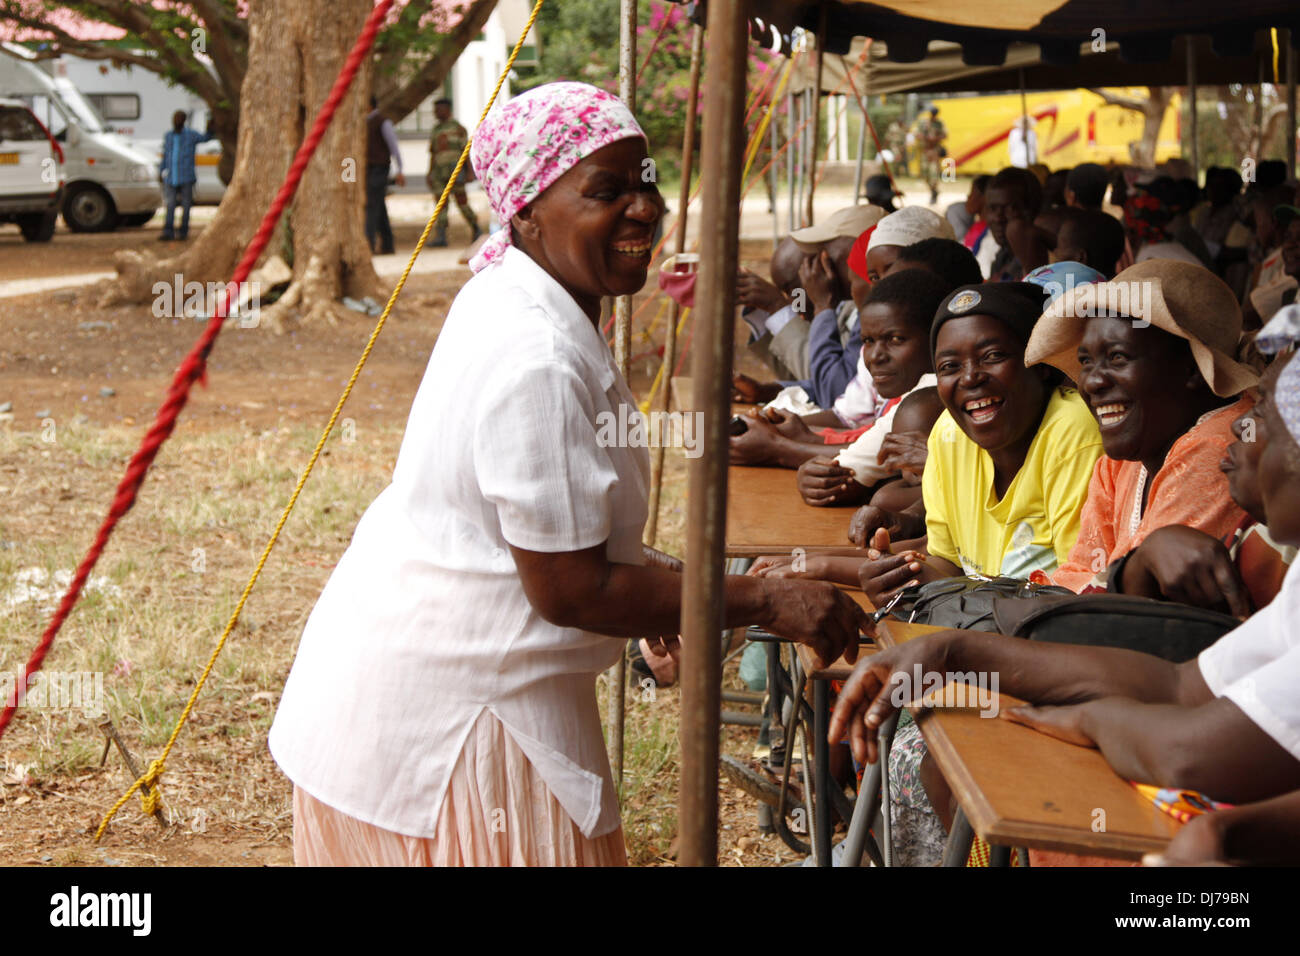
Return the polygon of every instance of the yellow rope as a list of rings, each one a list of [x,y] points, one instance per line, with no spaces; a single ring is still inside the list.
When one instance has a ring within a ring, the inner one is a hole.
[[[785,70],[770,99],[761,122],[758,127],[748,150],[741,178],[742,182],[748,178],[750,169],[759,151],[768,127],[775,111],[775,106],[783,92],[791,76],[795,61],[792,57],[788,62]]]
[[[1280,82],[1279,77],[1279,47],[1278,32],[1276,27],[1270,29],[1272,49],[1272,61],[1273,85],[1278,86]]]
[[[101,838],[114,815],[144,785],[149,791],[141,794],[142,810],[151,816],[159,811],[161,802],[160,779],[165,770],[165,763],[252,591],[275,544],[308,479],[393,308],[468,158],[472,140],[470,136],[449,180],[376,324],[336,405],[234,609],[161,754],[116,802],[104,817],[95,834],[95,842]],[[491,96],[480,117],[479,124],[483,122],[494,103],[545,0],[537,0]]]
[[[646,328],[645,328],[638,333],[644,343],[649,343],[652,341],[653,332],[656,330],[659,323],[663,318],[668,307],[671,303],[671,300],[665,297],[660,303],[658,308],[654,316]]]
[[[647,397],[639,406],[642,414],[649,414],[652,403],[665,375],[665,369],[667,362],[667,355],[666,350],[664,356]],[[682,312],[677,328],[677,337],[679,341],[684,325],[692,309],[685,307]]]

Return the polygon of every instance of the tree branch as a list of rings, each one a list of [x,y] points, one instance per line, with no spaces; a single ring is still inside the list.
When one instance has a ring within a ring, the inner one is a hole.
[[[1118,94],[1098,88],[1088,88],[1090,92],[1101,98],[1105,103],[1146,114],[1147,101]]]
[[[160,12],[152,7],[112,0],[89,0],[71,7],[74,13],[86,19],[117,27],[137,36],[157,54],[153,57],[145,57],[117,48],[79,40],[67,31],[46,19],[46,15],[36,16],[26,12],[22,5],[11,1],[0,4],[0,15],[18,25],[51,34],[65,51],[78,56],[140,66],[190,88],[213,108],[223,96],[220,86],[195,60],[185,61],[173,49],[177,36],[156,30],[149,15]]]
[[[379,99],[379,109],[394,122],[400,121],[443,84],[452,67],[467,45],[475,39],[486,23],[496,6],[497,0],[475,0],[465,9],[463,17],[444,38],[437,52],[424,62],[409,81]]]
[[[236,18],[227,17],[228,8],[216,0],[192,0],[195,9],[203,22],[210,40],[208,52],[214,67],[225,88],[235,94],[231,102],[237,102],[238,93],[242,86],[247,62],[247,39],[245,26],[243,41],[237,48],[233,41],[238,38],[230,28],[233,23],[243,23]]]

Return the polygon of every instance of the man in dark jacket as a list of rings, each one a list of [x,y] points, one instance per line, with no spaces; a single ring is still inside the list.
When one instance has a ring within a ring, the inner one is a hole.
[[[366,179],[365,235],[372,250],[378,254],[393,254],[394,241],[385,202],[391,160],[395,161],[397,166],[396,183],[400,187],[405,184],[399,147],[392,122],[378,110],[377,98],[372,96],[370,101],[372,108],[366,119]],[[379,239],[379,249],[375,248],[376,235]]]

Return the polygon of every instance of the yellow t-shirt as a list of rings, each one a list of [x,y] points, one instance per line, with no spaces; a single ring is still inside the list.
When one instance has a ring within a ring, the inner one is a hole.
[[[922,485],[927,517],[928,551],[961,567],[966,574],[1003,575],[1026,579],[1033,570],[1053,571],[1067,556],[1079,533],[1081,515],[1095,463],[1103,452],[1099,429],[1085,402],[1074,389],[1059,388],[1052,394],[1023,466],[1000,501],[994,494],[994,465],[989,454],[966,435],[945,409],[931,431]]]

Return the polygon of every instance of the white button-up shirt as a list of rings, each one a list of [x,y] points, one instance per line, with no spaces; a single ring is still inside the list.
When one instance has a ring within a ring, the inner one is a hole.
[[[290,780],[327,805],[381,828],[417,837],[432,837],[450,776],[472,725],[485,710],[497,716],[582,832],[589,837],[609,833],[620,821],[598,715],[594,677],[617,661],[624,640],[547,624],[527,600],[508,545],[539,552],[570,552],[604,544],[613,563],[642,564],[641,537],[647,514],[648,456],[644,447],[602,447],[598,426],[635,402],[598,330],[566,291],[526,254],[511,246],[502,259],[470,279],[454,301],[413,404],[391,484],[370,505],[310,616],[269,737],[272,754]]]
[[[1294,689],[1300,670],[1300,561],[1294,561],[1289,568],[1279,592],[1271,602],[1199,655],[1198,662],[1202,676],[1211,692],[1231,700],[1258,726],[1296,759],[1300,761],[1300,698]]]

